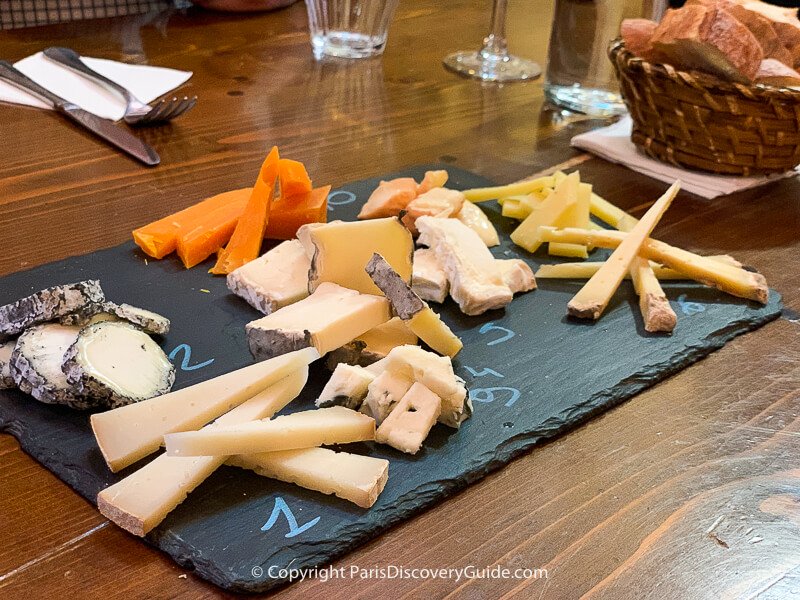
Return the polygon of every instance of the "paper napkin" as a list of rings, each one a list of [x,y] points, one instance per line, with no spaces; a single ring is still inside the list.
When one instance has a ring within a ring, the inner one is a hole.
[[[797,170],[775,175],[746,177],[716,175],[683,169],[651,158],[639,151],[631,140],[632,121],[629,115],[612,125],[572,137],[571,145],[593,153],[610,161],[624,165],[631,169],[662,181],[670,183],[680,179],[684,190],[709,199],[760,186],[776,180],[797,175]]]
[[[97,116],[114,120],[120,120],[124,113],[125,103],[120,95],[48,59],[40,52],[16,62],[14,66],[41,86]],[[110,60],[86,57],[81,57],[87,65],[109,79],[127,88],[142,102],[148,103],[174,89],[188,80],[193,73],[166,68],[141,65],[131,65]],[[0,80],[0,101],[42,108],[50,108],[45,103],[14,86]]]

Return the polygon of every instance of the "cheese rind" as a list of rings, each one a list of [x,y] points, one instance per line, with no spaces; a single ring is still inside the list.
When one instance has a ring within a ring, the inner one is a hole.
[[[90,419],[91,425],[100,449],[111,470],[115,472],[158,450],[162,443],[164,435],[171,432],[197,429],[234,408],[261,391],[294,372],[300,370],[320,357],[314,348],[307,348],[225,374],[210,380],[157,397],[102,413],[93,414]]]
[[[406,393],[397,405],[376,430],[376,442],[387,444],[405,453],[417,454],[439,416],[441,408],[441,399],[421,383],[414,383]]]
[[[675,182],[653,205],[615,250],[604,264],[569,302],[568,313],[573,317],[598,319],[604,310],[634,261],[644,243],[670,205],[680,188],[679,182]]]
[[[417,227],[420,232],[419,242],[429,247],[437,256],[450,284],[450,294],[466,315],[478,315],[492,309],[504,307],[512,301],[513,295],[510,289],[504,284],[492,254],[477,234],[472,230],[456,219],[440,219],[433,217],[422,217],[417,220]]]
[[[12,388],[16,386],[13,379],[10,366],[12,353],[17,341],[12,339],[4,342],[0,342],[0,389]]]
[[[445,273],[434,252],[426,247],[415,250],[414,256],[412,282],[412,288],[422,300],[441,303],[445,301],[449,291],[449,284]]]
[[[210,456],[260,453],[313,447],[329,444],[340,444],[374,440],[375,430],[375,420],[360,413],[340,406],[335,406],[281,416],[271,420],[263,420],[232,426],[221,426],[195,431],[168,434],[164,436],[167,456]]]
[[[362,367],[340,363],[336,367],[315,403],[317,407],[321,408],[339,405],[350,409],[357,410],[366,396],[369,384],[374,380],[375,376]]]
[[[639,297],[639,304],[646,331],[653,332],[669,333],[673,331],[677,323],[677,316],[672,308],[651,267],[648,260],[636,255],[631,265],[630,274],[635,290]]]
[[[729,294],[766,304],[769,292],[766,281],[763,275],[725,264],[710,259],[650,238],[641,246],[641,255],[684,274],[691,279],[719,289]],[[601,231],[570,228],[560,230],[543,226],[540,230],[544,241],[577,241],[582,240],[597,247],[616,248],[625,238],[627,234],[623,232],[606,230]]]
[[[228,459],[227,464],[251,470],[260,475],[286,482],[293,483],[305,488],[327,494],[331,494],[354,503],[363,508],[368,508],[373,505],[384,488],[388,479],[389,461],[382,459],[343,452],[338,452],[325,448],[310,448],[304,449],[235,456]]]
[[[412,260],[414,248],[412,235],[396,217],[353,222],[336,221],[311,228],[301,227],[297,235],[311,258],[311,267],[309,273],[309,291],[313,291],[324,282],[331,282],[367,294],[380,294],[379,290],[365,272],[364,268],[374,252],[380,253],[407,283],[411,284],[412,270]]]
[[[301,300],[308,296],[308,274],[311,263],[301,242],[295,239],[285,241],[256,259],[240,267],[227,275],[227,285],[231,292],[239,296],[256,309],[267,315],[283,307]]]
[[[137,536],[143,536],[155,527],[199,485],[225,461],[225,456],[185,457],[174,457],[163,454],[115,484],[101,491],[97,497],[98,511],[122,528]],[[229,425],[270,417],[282,409],[301,392],[307,381],[309,367],[303,366],[223,415],[213,424],[206,426]]]
[[[357,292],[332,283],[324,282],[310,296],[300,301],[282,308],[271,314],[247,324],[246,329],[250,350],[254,357],[261,360],[273,357],[305,347],[315,347],[321,356],[344,345],[373,328],[390,320],[391,316],[387,298]]]

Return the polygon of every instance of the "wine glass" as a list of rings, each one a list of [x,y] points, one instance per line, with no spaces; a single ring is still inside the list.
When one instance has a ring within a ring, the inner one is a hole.
[[[509,54],[505,31],[507,0],[495,0],[493,5],[491,31],[483,42],[483,47],[478,51],[461,51],[448,55],[443,62],[447,68],[462,75],[480,79],[484,81],[500,82],[521,81],[533,79],[541,75],[541,69],[539,65],[532,61]]]

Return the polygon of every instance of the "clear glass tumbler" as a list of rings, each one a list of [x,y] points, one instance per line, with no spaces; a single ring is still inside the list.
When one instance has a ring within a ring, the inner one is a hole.
[[[343,58],[365,58],[382,54],[386,44],[389,25],[399,0],[306,0],[312,49],[317,59],[327,56]]]
[[[659,21],[666,7],[668,0],[556,0],[545,81],[545,95],[551,102],[571,110],[594,116],[608,116],[624,113],[625,109],[612,64],[607,55],[607,48],[611,41],[618,37],[622,20],[626,18],[647,18]]]

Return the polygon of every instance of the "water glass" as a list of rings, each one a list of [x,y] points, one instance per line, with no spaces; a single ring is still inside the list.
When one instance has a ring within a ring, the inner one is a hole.
[[[327,56],[343,58],[364,58],[382,54],[386,44],[389,25],[399,0],[306,0],[312,48],[317,59]]]
[[[551,102],[568,109],[594,116],[609,116],[625,112],[625,106],[620,93],[612,64],[607,55],[607,49],[611,41],[618,37],[622,20],[628,18],[646,18],[658,21],[667,7],[667,0],[556,0],[554,17],[549,50],[545,86],[545,95]]]

